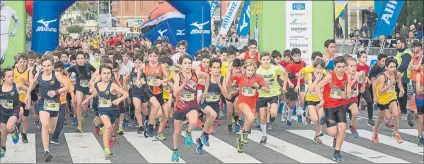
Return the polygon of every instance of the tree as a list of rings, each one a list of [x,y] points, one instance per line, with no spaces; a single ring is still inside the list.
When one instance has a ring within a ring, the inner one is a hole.
[[[67,32],[70,33],[81,33],[83,31],[83,27],[76,25],[72,25],[74,26],[68,26],[67,28]]]
[[[424,19],[423,15],[424,15],[423,9],[424,11],[424,5],[422,1],[405,1],[405,2],[401,11],[401,13],[398,20],[399,25],[404,25],[408,26],[412,24],[414,19],[418,20],[416,21],[418,22],[422,22],[423,24]]]

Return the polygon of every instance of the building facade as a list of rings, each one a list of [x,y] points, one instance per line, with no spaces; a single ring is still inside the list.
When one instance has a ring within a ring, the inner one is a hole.
[[[156,8],[158,4],[162,3],[164,1],[138,1],[132,0],[134,1],[112,1],[111,11],[112,17],[114,17],[118,23],[122,27],[127,27],[127,23],[128,23],[128,27],[132,27],[132,24],[148,17],[149,13]]]

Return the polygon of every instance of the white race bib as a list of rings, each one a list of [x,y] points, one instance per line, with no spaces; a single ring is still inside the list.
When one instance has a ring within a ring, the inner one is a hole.
[[[147,85],[152,86],[156,86],[155,83],[156,83],[160,80],[155,77],[151,76],[152,77],[149,77],[147,81]]]
[[[218,102],[220,97],[219,98],[219,94],[215,93],[208,93],[206,97],[206,102]]]
[[[99,106],[97,107],[101,108],[105,108],[112,107],[112,101],[110,99],[106,99],[102,97],[99,97],[98,103],[99,101]]]
[[[251,87],[243,87],[242,90],[242,95],[245,96],[255,96],[256,94],[256,89]]]
[[[181,93],[180,96],[180,100],[188,102],[195,100],[195,98],[194,93],[185,91]]]
[[[89,80],[80,80],[80,86],[83,87],[89,87],[88,82],[89,84]]]
[[[342,90],[338,88],[331,88],[330,97],[330,98],[337,99],[342,99],[342,93],[341,95]]]
[[[2,107],[8,110],[12,110],[13,108],[13,100],[2,100],[1,103]]]
[[[19,89],[18,94],[25,94],[28,93],[24,90],[20,90]]]
[[[58,102],[54,100],[49,99],[45,99],[44,102],[44,110],[49,111],[55,111],[55,112],[59,111],[60,107],[58,106],[60,106],[59,102]]]

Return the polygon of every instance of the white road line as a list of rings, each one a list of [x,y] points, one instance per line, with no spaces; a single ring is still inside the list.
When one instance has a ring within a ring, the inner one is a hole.
[[[133,147],[150,163],[170,163],[171,161],[172,154],[172,150],[165,145],[160,141],[155,140],[154,142],[151,138],[146,138],[142,135],[141,135],[136,132],[126,132],[125,131],[124,136]],[[186,163],[180,156],[179,163]]]
[[[348,153],[363,159],[370,161],[374,163],[410,163],[401,159],[384,154],[364,147],[357,145],[344,141],[342,146],[341,151]],[[312,130],[288,130],[289,132],[299,136],[301,136],[308,139],[313,141],[313,136],[314,138],[315,132]],[[329,135],[325,135],[320,139],[322,140],[324,145],[326,145],[330,147],[332,147],[333,141],[333,137],[327,136]],[[333,152],[328,152],[331,153]]]
[[[7,150],[6,148],[6,153],[4,157],[0,159],[0,163],[36,163],[36,147],[35,134],[33,133],[27,133],[28,143],[24,144],[23,142],[22,144],[22,138],[20,138],[19,142],[16,144],[13,143],[11,135],[8,135],[6,144]]]
[[[97,139],[95,138],[94,134],[90,132],[91,133],[66,133],[64,134],[66,139],[73,163],[111,163],[111,161],[109,160],[105,160],[104,151]]]
[[[267,143],[263,146],[265,146],[275,151],[284,155],[301,163],[337,163],[327,158],[326,158],[307,150],[284,141],[272,136],[268,135]],[[252,133],[247,137],[251,140],[257,143],[259,143],[262,137],[262,132],[261,132],[257,130],[252,130]]]

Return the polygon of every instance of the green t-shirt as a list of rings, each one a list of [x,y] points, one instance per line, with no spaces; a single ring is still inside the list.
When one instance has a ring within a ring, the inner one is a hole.
[[[270,92],[268,93],[261,90],[259,90],[259,97],[268,97],[279,96],[281,93],[281,87],[278,82],[277,76],[281,76],[281,78],[284,74],[284,72],[283,68],[277,66],[271,65],[270,66],[268,69],[264,69],[262,66],[260,67],[256,70],[256,74],[259,75],[267,82]]]

